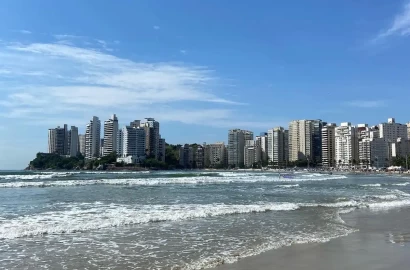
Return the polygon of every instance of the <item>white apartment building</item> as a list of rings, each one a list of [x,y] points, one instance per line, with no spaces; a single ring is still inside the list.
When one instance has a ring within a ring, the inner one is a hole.
[[[224,142],[217,142],[217,143],[206,145],[206,152],[208,152],[204,155],[209,158],[209,165],[213,167],[225,165],[225,161],[226,157],[225,156],[226,152],[226,148]]]
[[[145,129],[141,127],[133,127],[131,122],[131,126],[127,126],[122,129],[123,142],[122,153],[122,157],[132,156],[137,157],[139,158],[137,159],[142,159],[144,158],[146,154],[145,149],[146,151],[146,140]]]
[[[239,129],[234,129],[229,131],[228,138],[228,166],[239,167],[241,167],[244,163],[244,155],[245,137],[245,133],[243,130]],[[247,133],[247,139],[249,139],[251,134]]]
[[[407,132],[408,138],[410,141],[410,123],[409,121],[406,125],[407,127]]]
[[[286,130],[282,127],[279,127],[268,130],[268,157],[270,161],[271,162],[272,162],[274,166],[282,166],[286,165],[287,161],[287,157],[286,152],[287,152],[286,145],[286,136],[287,138]]]
[[[407,125],[401,124],[395,122],[395,118],[388,118],[388,122],[379,124],[379,126],[380,138],[384,138],[386,141],[391,142],[396,142],[398,138],[404,138],[404,139],[408,138],[408,129]]]
[[[359,157],[360,163],[364,168],[364,166],[369,167],[385,167],[389,166],[389,143],[383,138],[366,138],[359,141]]]
[[[104,144],[103,155],[105,156],[117,151],[118,130],[118,119],[115,114],[113,114],[110,119],[106,120],[104,123]]]
[[[85,155],[85,144],[86,146],[85,134],[80,134],[79,136],[78,134],[79,140],[79,151],[84,157]]]
[[[67,155],[68,155],[72,157],[78,156],[77,155],[79,151],[79,141],[78,128],[74,126],[71,126],[71,128],[68,132],[68,144],[67,151],[68,149]]]
[[[257,145],[260,145],[261,151],[260,156],[261,154],[261,161],[266,162],[268,158],[268,133],[264,133],[259,136],[256,136],[255,140]]]
[[[322,128],[322,166],[325,167],[335,167],[336,165],[335,158],[336,160],[336,155],[335,151],[336,149],[335,134],[336,124],[334,123],[330,123],[328,124]]]
[[[336,162],[338,167],[347,167],[351,165],[356,161],[357,162],[359,158],[358,149],[358,141],[356,131],[356,127],[352,126],[350,122],[344,122],[346,123],[341,123],[341,125],[335,129],[335,143],[336,147],[335,152],[335,156]]]
[[[312,160],[313,154],[313,140],[314,126],[312,120],[294,120],[289,123],[288,139],[289,149],[289,160],[291,161],[304,160],[308,160],[306,159]]]
[[[86,127],[85,138],[85,158],[89,159],[98,158],[100,155],[100,145],[101,122],[98,117],[94,116],[92,120],[88,123]]]

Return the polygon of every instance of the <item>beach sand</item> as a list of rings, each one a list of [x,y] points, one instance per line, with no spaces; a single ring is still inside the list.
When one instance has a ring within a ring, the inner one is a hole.
[[[236,263],[221,265],[215,270],[274,270],[278,269],[285,270],[297,270],[301,269],[306,270],[379,270],[383,269],[406,270],[410,270],[410,208],[385,211],[381,211],[357,210],[342,217],[348,225],[358,229],[359,231],[344,237],[334,239],[324,243],[300,244],[269,251],[259,255],[243,259]]]

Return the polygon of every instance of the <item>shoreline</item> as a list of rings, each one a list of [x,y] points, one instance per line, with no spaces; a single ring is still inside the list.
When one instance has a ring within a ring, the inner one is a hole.
[[[342,214],[344,222],[348,225],[359,230],[346,236],[332,239],[328,242],[316,243],[296,244],[267,251],[257,255],[241,259],[234,263],[230,264],[222,264],[216,267],[206,269],[221,270],[274,270],[278,269],[285,270],[344,270],[349,269],[354,270],[359,269],[363,270],[384,269],[407,270],[410,264],[410,258],[408,255],[410,251],[410,228],[408,225],[410,221],[410,208],[393,209],[377,213],[366,210],[356,210],[347,214]]]

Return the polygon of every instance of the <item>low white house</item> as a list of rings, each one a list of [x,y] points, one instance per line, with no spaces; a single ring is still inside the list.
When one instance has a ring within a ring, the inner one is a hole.
[[[124,162],[126,164],[138,164],[144,160],[146,158],[134,156],[127,156],[125,157],[118,157],[117,160],[118,163]]]

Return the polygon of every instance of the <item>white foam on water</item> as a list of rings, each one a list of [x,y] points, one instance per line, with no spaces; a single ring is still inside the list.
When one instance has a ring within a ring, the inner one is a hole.
[[[379,183],[375,183],[377,184],[367,184],[359,185],[362,187],[380,187],[383,185]]]
[[[170,205],[139,205],[133,206],[113,204],[107,205],[85,204],[74,204],[66,210],[45,212],[40,214],[23,216],[5,221],[0,224],[0,239],[10,239],[49,234],[57,234],[81,232],[106,228],[153,222],[170,221],[176,221],[210,217],[227,215],[253,213],[258,213],[270,211],[290,211],[298,209],[298,205],[291,203],[259,203],[261,204],[241,205],[213,204],[198,205],[194,204]]]
[[[278,185],[279,188],[293,188],[300,187],[300,185],[298,184],[290,184],[288,185]]]
[[[17,175],[0,175],[0,179],[8,180],[19,179],[24,180],[43,179],[49,179],[54,178],[65,177],[73,175],[73,173],[44,173],[39,174],[35,174]]]
[[[367,204],[366,206],[371,209],[376,210],[382,210],[386,209],[397,208],[406,206],[410,206],[410,200],[396,200],[394,201],[379,202],[371,203]]]
[[[396,183],[390,185],[397,186],[406,186],[410,184],[410,182],[407,182],[403,183]]]

